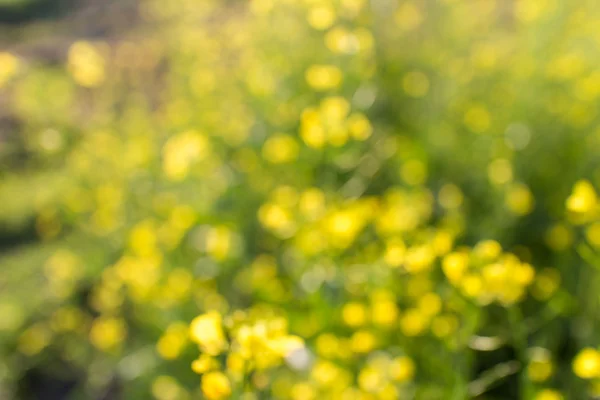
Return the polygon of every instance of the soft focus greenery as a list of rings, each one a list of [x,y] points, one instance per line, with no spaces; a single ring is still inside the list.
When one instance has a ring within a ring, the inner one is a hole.
[[[0,52],[0,398],[147,399],[286,399],[295,400],[480,399],[571,400],[600,396],[600,198],[600,128],[600,3],[590,0],[257,0],[238,2],[175,0],[140,0],[140,19],[127,33],[111,39],[74,38],[56,62],[9,50]]]

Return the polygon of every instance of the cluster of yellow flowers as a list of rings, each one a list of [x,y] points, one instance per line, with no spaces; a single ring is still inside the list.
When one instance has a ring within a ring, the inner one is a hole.
[[[190,324],[190,334],[191,340],[199,345],[201,356],[192,363],[192,369],[197,373],[202,375],[202,390],[207,399],[220,399],[229,397],[232,392],[232,380],[236,386],[241,386],[240,392],[248,390],[243,387],[244,380],[249,378],[250,374],[280,365],[284,359],[289,358],[289,362],[293,363],[295,354],[300,358],[296,363],[305,363],[304,344],[302,338],[287,334],[287,323],[285,319],[279,318],[252,320],[247,313],[239,311],[228,317],[224,324],[223,318],[216,310],[197,317]],[[217,358],[222,352],[227,352],[226,365],[226,370],[230,377],[220,371],[221,366]]]
[[[553,157],[566,164],[594,158],[600,135],[594,124],[600,99],[600,79],[588,40],[600,43],[596,28],[600,10],[589,2],[517,0],[510,7],[497,0],[474,1],[256,0],[226,7],[219,0],[140,0],[140,29],[108,43],[82,39],[71,43],[61,66],[39,65],[19,55],[0,51],[0,101],[8,97],[32,165],[51,171],[13,192],[28,193],[0,210],[0,221],[35,229],[41,244],[24,262],[44,269],[32,279],[32,297],[22,304],[10,287],[22,285],[26,272],[15,274],[15,286],[0,280],[0,333],[9,332],[12,339],[0,345],[0,388],[18,380],[27,367],[55,356],[89,376],[82,389],[90,397],[114,381],[123,382],[125,398],[187,399],[382,400],[498,397],[555,400],[586,397],[580,377],[600,388],[600,353],[593,348],[596,276],[578,257],[597,266],[600,246],[600,218],[596,179],[581,180],[566,194],[574,179]],[[558,351],[568,342],[584,349],[573,358]],[[548,25],[560,26],[560,44],[549,32]],[[25,209],[23,223],[8,216]],[[491,394],[504,379],[506,392]],[[585,241],[578,242],[577,226],[583,227]],[[575,374],[563,374],[565,364],[570,364]],[[7,189],[0,173],[0,196]],[[573,320],[569,330],[555,326]]]
[[[503,253],[499,243],[490,240],[478,243],[471,251],[459,251],[448,254],[443,260],[442,268],[449,281],[467,296],[475,299],[482,304],[488,304],[496,300],[507,307],[523,298],[528,286],[534,281],[535,271],[531,265],[521,262],[515,255]]]

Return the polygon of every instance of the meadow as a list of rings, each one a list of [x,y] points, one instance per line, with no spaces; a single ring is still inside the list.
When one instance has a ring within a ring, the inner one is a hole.
[[[600,398],[600,4],[592,0],[201,0],[138,0],[135,21],[120,16],[119,31],[65,28],[52,48],[26,45],[54,30],[48,21],[29,29],[0,23],[0,399],[331,400],[571,400]],[[0,7],[24,18],[27,3],[0,0]],[[119,10],[102,17],[119,20]]]

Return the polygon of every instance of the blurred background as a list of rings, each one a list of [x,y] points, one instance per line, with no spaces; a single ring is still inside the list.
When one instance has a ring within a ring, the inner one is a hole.
[[[201,0],[0,0],[0,399],[366,399],[588,399],[600,396],[599,308],[600,222],[596,190],[600,187],[598,110],[600,105],[600,5],[591,0]]]

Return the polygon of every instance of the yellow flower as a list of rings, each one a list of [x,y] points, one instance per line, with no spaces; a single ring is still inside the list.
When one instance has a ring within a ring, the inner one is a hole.
[[[364,224],[364,221],[358,213],[351,209],[346,209],[333,212],[325,221],[325,228],[330,237],[331,240],[336,247],[343,248],[348,247],[362,229]]]
[[[42,351],[45,347],[49,345],[52,338],[52,333],[46,326],[38,323],[25,330],[19,337],[18,346],[19,351],[26,355],[34,355]]]
[[[588,180],[580,180],[574,186],[572,194],[567,198],[566,205],[568,211],[579,214],[584,214],[589,213],[595,210],[597,206],[597,195],[595,189]]]
[[[566,224],[558,223],[549,228],[545,235],[545,240],[548,245],[552,250],[557,251],[563,251],[569,248],[573,242],[573,232]],[[591,243],[594,244],[590,238],[590,231],[588,230],[586,234]],[[598,247],[600,247],[600,240],[598,243]],[[594,235],[596,237],[600,237],[600,236]]]
[[[551,268],[547,268],[542,270],[537,274],[536,278],[532,287],[532,293],[534,297],[540,300],[546,300],[552,296],[560,286],[561,278],[560,274],[557,269]]]
[[[170,325],[163,336],[159,340],[157,344],[157,350],[161,357],[168,360],[174,359],[178,357],[187,342],[188,333],[186,324],[179,322]]]
[[[410,309],[405,312],[402,316],[400,320],[400,327],[403,334],[410,337],[417,336],[423,334],[428,324],[428,317],[421,311],[417,309]]]
[[[360,113],[354,113],[348,117],[348,128],[351,135],[355,140],[363,141],[367,139],[371,136],[373,132],[373,128],[370,122],[366,116]]]
[[[286,335],[271,340],[269,344],[270,349],[276,354],[281,357],[286,357],[295,351],[304,348],[304,343],[303,339],[297,336],[291,335]]]
[[[491,117],[487,109],[480,105],[474,105],[469,108],[466,112],[464,116],[464,122],[467,127],[472,131],[476,133],[484,133],[490,128],[491,124]]]
[[[446,209],[454,209],[458,208],[462,204],[464,196],[462,192],[459,187],[453,184],[446,184],[440,189],[438,197],[439,197],[439,202],[442,207]]]
[[[393,379],[398,382],[404,382],[412,380],[414,376],[415,372],[415,366],[413,361],[409,357],[405,356],[401,356],[394,359],[391,364],[389,371],[392,378]]]
[[[194,372],[198,374],[202,374],[210,370],[218,367],[219,365],[218,361],[211,356],[207,354],[202,354],[199,358],[193,361],[191,367]]]
[[[95,46],[88,42],[82,41],[77,41],[70,47],[68,55],[68,68],[75,81],[82,86],[87,87],[96,87],[103,83],[105,79],[105,60]]]
[[[587,347],[578,353],[573,362],[573,369],[576,375],[584,379],[590,379],[600,377],[600,353],[595,349]]]
[[[319,217],[324,212],[325,208],[325,195],[320,189],[316,188],[310,188],[305,191],[300,195],[299,204],[299,208],[301,213],[308,219],[313,220]]]
[[[351,302],[344,305],[342,309],[342,318],[345,324],[352,327],[356,327],[365,324],[367,317],[367,311],[366,307],[362,304],[357,302]]]
[[[338,67],[331,65],[313,65],[307,69],[305,76],[307,83],[313,88],[318,91],[324,91],[339,87],[342,81],[343,77],[342,71]]]
[[[537,393],[534,399],[535,400],[563,400],[564,398],[561,393],[555,390],[551,389],[544,389]]]
[[[298,155],[299,147],[295,140],[290,135],[278,134],[267,139],[262,148],[262,154],[265,160],[273,164],[280,164],[294,161]]]
[[[106,317],[99,317],[94,322],[91,328],[89,336],[92,344],[102,350],[109,350],[115,347],[123,341],[126,335],[126,327],[125,322],[122,318]]]
[[[324,30],[330,27],[335,21],[336,16],[334,10],[331,6],[326,4],[322,4],[311,8],[308,14],[307,19],[310,25],[314,28],[318,30]]]
[[[491,240],[485,240],[478,243],[473,250],[473,255],[482,260],[487,261],[491,261],[499,257],[502,251],[501,245],[497,241]]]
[[[212,400],[218,400],[228,398],[231,394],[231,385],[229,380],[226,375],[221,372],[215,371],[203,375],[202,380],[201,387],[203,394],[207,399]]]
[[[152,384],[152,388],[151,388],[153,396],[158,400],[174,400],[182,398],[184,392],[182,388],[178,383],[173,377],[163,375],[156,378]]]
[[[541,348],[534,348],[533,355],[531,360],[527,367],[527,374],[530,380],[534,382],[542,382],[547,380],[551,377],[554,372],[554,366],[550,357],[550,354],[548,350]]]
[[[448,279],[451,283],[456,284],[460,281],[467,269],[469,265],[469,258],[468,254],[459,252],[454,252],[445,256],[442,262],[442,269],[444,273]]]
[[[385,326],[389,326],[396,322],[399,314],[399,311],[395,301],[394,297],[388,294],[384,293],[377,293],[373,296],[372,313],[372,319],[374,324],[379,325]]]
[[[358,381],[360,388],[368,392],[374,392],[381,388],[385,382],[385,378],[381,371],[372,367],[368,367],[361,370],[358,377]]]
[[[174,181],[179,181],[184,179],[187,175],[193,163],[205,157],[209,153],[210,144],[206,136],[199,132],[190,130],[171,137],[166,143],[163,148],[163,169],[167,177]]]
[[[377,340],[373,333],[369,332],[365,330],[361,330],[354,333],[351,338],[350,345],[352,350],[356,353],[367,353],[373,350],[377,344]]]
[[[396,12],[395,16],[395,20],[398,25],[402,30],[406,31],[410,31],[418,27],[422,22],[424,18],[423,14],[417,6],[412,2],[403,2]]]
[[[18,72],[20,62],[18,58],[13,55],[9,53],[4,52],[0,52],[0,89]]]
[[[232,242],[232,232],[226,226],[216,226],[218,227],[211,228],[207,234],[206,239],[206,251],[214,260],[223,260],[230,254]]]
[[[513,184],[509,189],[506,196],[506,203],[509,209],[515,214],[521,216],[528,214],[533,210],[534,206],[534,200],[533,196],[531,192],[527,186],[523,184]]]
[[[227,346],[227,342],[222,327],[222,317],[217,311],[212,311],[195,318],[191,323],[190,330],[190,335],[192,340],[200,345],[201,350],[209,354],[214,355],[218,354],[224,350]]]

